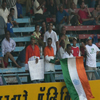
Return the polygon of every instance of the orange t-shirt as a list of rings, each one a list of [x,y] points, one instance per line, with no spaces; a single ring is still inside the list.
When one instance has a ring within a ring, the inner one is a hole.
[[[40,51],[38,46],[36,45],[35,45],[33,50],[32,45],[29,45],[26,49],[26,53],[25,64],[28,64],[29,58],[31,58],[33,56],[39,57],[40,59]]]
[[[52,47],[51,46],[51,50],[48,46],[46,48],[45,46],[44,53],[44,57],[48,55],[49,56],[54,56],[54,51]]]

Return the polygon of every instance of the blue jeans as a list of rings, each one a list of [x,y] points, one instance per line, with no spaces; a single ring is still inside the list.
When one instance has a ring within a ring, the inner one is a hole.
[[[96,21],[94,20],[87,20],[89,21],[85,21],[81,24],[86,25],[96,25]]]
[[[92,2],[91,0],[90,7],[93,8],[95,7],[95,2],[97,1],[94,0]]]

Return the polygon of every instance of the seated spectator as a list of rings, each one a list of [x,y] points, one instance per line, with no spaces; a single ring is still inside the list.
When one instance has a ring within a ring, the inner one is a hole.
[[[72,26],[77,26],[78,24],[79,15],[75,12],[75,3],[73,3],[75,2],[71,3],[71,7],[68,11],[68,12],[70,16],[70,22]]]
[[[41,31],[40,29],[42,40],[44,37],[44,35],[47,30],[46,22],[44,21],[42,22],[42,26]]]
[[[26,55],[25,57],[26,53],[26,49],[28,45],[28,43],[23,50],[22,50],[18,56],[17,60],[16,61],[21,67],[25,67],[25,59]]]
[[[25,63],[25,70],[28,71],[29,69],[28,65],[28,61],[31,61],[36,60],[36,63],[38,63],[38,59],[40,59],[40,52],[39,47],[35,44],[36,42],[36,37],[33,35],[31,35],[31,44],[26,48],[26,52]]]
[[[96,4],[95,7],[95,9],[92,13],[94,18],[95,18],[97,25],[100,25],[99,20],[100,22],[100,9],[98,4]]]
[[[70,26],[70,17],[68,13],[63,9],[63,5],[61,4],[59,7],[59,11],[57,12],[56,19],[58,25],[58,29],[61,29],[62,26],[67,25],[69,24]]]
[[[13,24],[13,26],[15,26],[19,24],[15,21],[14,20],[14,8],[12,8],[11,7],[9,16],[11,16],[11,20]]]
[[[94,18],[92,18],[91,14],[88,8],[85,4],[84,2],[81,2],[80,6],[81,8],[78,12],[78,13],[80,17],[79,22],[84,25],[96,25],[96,20],[95,22]],[[87,9],[87,12],[84,10]]]
[[[72,58],[73,56],[71,50],[71,45],[69,44],[67,44],[66,52],[64,53],[63,58],[63,59],[68,58]]]
[[[9,12],[7,8],[7,4],[5,0],[4,2],[3,0],[2,5],[0,9],[0,17],[1,15],[4,19],[6,24],[8,21],[7,21],[9,13]]]
[[[48,7],[47,6],[47,11],[50,13],[51,17],[55,18],[56,16],[57,8],[55,4],[54,5],[54,0],[50,0],[50,3]]]
[[[8,59],[10,58],[11,61],[19,68],[21,68],[16,62],[13,56],[13,52],[16,46],[16,45],[15,41],[10,38],[10,32],[6,30],[5,33],[5,37],[3,41],[2,42],[1,48],[2,50],[2,54],[4,61],[5,68],[7,68],[8,64]]]
[[[60,45],[61,46],[58,51],[57,55],[58,59],[63,59],[63,55],[65,54],[65,50],[64,47],[65,49],[65,44],[64,40],[61,40]]]
[[[77,38],[75,36],[73,39],[73,45],[71,49],[72,51],[73,56],[75,57],[80,56],[80,52],[79,47],[76,46],[77,40]]]
[[[69,39],[66,34],[66,30],[64,26],[63,26],[61,30],[61,32],[60,43],[63,39],[65,43],[65,47],[63,48],[66,48],[67,44],[71,44],[70,43]]]
[[[11,16],[8,16],[8,18],[7,29],[10,33],[11,38],[12,37],[16,37],[16,36],[13,31],[13,27],[12,20]]]
[[[40,46],[44,47],[44,44],[42,40],[41,33],[39,31],[40,27],[39,24],[36,24],[35,27],[35,32],[34,30],[33,35],[36,37],[37,41],[37,45]]]
[[[2,39],[4,38],[5,33],[4,29],[5,31],[6,25],[6,24],[3,17],[1,15],[0,18],[0,39]],[[0,40],[0,41],[1,41],[2,40]]]
[[[42,8],[45,4],[45,0],[40,6],[40,0],[35,0],[34,3],[34,10],[35,18],[36,20],[40,20],[41,19],[39,18],[44,19],[46,18],[44,17]]]
[[[22,0],[17,0],[16,6],[17,8],[18,18],[23,18],[22,13],[22,6],[19,2]]]
[[[58,39],[56,32],[52,30],[53,28],[53,23],[50,22],[49,25],[49,29],[48,30],[44,35],[44,42],[46,47],[47,45],[47,39],[50,38],[52,39],[52,43],[51,46],[53,47],[54,51],[54,55],[56,55],[56,51],[57,52],[59,48],[59,44]]]
[[[53,39],[49,38],[47,40],[47,45],[44,50],[44,60],[45,58],[44,64],[45,68],[45,72],[55,72],[54,64],[50,63],[49,63],[51,59],[54,59],[54,51],[51,45],[52,44],[52,40]],[[46,74],[45,77],[45,82],[51,82],[50,74]]]

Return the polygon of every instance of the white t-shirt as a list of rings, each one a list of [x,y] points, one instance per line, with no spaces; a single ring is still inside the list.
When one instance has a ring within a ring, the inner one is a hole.
[[[68,58],[70,58],[75,57],[71,54],[69,55],[66,51],[63,56],[63,59]]]
[[[54,55],[56,55],[56,43],[58,40],[58,38],[56,32],[52,30],[50,34],[49,31],[45,32],[44,37],[44,41],[46,44],[47,47],[47,40],[48,38],[52,38],[52,42],[51,46],[53,47],[54,51]]]
[[[64,54],[65,54],[65,50],[61,47],[60,47],[57,54],[58,59],[62,59]]]
[[[6,24],[8,22],[7,17],[8,19],[9,12],[7,8],[4,10],[1,8],[0,9],[0,17],[1,15],[4,19]]]
[[[38,1],[36,0],[34,2],[34,14],[43,14],[43,10],[40,8],[38,11],[37,9],[40,5]]]
[[[87,54],[86,65],[90,67],[96,67],[96,57],[97,51],[100,51],[98,47],[94,44],[91,45],[93,46],[86,45],[86,50]]]

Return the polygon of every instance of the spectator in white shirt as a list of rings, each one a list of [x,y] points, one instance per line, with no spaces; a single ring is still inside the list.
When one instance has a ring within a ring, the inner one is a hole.
[[[0,16],[2,16],[4,18],[5,22],[6,23],[7,23],[7,19],[9,14],[9,12],[7,8],[7,4],[5,0],[4,2],[3,0],[2,5],[0,9]]]
[[[90,36],[87,41],[87,43],[86,47],[84,43],[82,43],[83,46],[86,50],[87,55],[86,58],[86,70],[97,70],[96,65],[96,56],[99,52],[100,51],[98,47],[94,44],[92,44],[92,39]],[[92,73],[88,73],[89,79],[92,80],[96,79],[95,74],[91,72]]]
[[[16,62],[13,56],[12,55],[13,52],[16,46],[16,45],[15,41],[10,38],[10,32],[6,30],[5,31],[5,37],[2,42],[1,46],[2,50],[2,54],[4,61],[5,68],[7,68],[8,64],[8,59],[10,58],[11,61],[19,68],[21,68]]]
[[[56,55],[56,51],[57,52],[59,48],[59,44],[58,39],[56,32],[52,30],[53,28],[53,23],[49,23],[49,29],[44,35],[44,42],[46,47],[47,45],[47,39],[50,38],[52,39],[52,43],[51,46],[53,47],[54,51],[54,55]]]
[[[61,40],[60,45],[61,46],[58,51],[57,55],[58,59],[62,59],[64,54],[65,54],[65,50],[64,47],[65,49],[65,44],[64,40]]]
[[[73,56],[71,52],[71,45],[69,44],[67,44],[66,52],[64,53],[63,58],[63,59],[66,58],[72,58]]]

